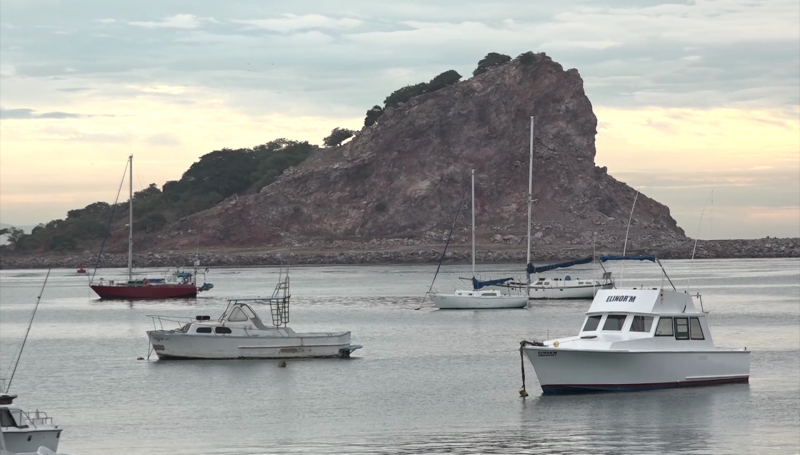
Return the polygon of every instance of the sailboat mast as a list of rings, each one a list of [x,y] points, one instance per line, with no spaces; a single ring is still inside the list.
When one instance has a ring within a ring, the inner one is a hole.
[[[526,268],[531,259],[531,229],[532,207],[532,188],[533,166],[534,136],[534,116],[531,116],[530,133],[530,147],[529,170],[528,202],[528,215],[527,238],[527,245]],[[530,277],[528,277],[528,281],[530,282]]]
[[[133,226],[133,181],[132,183],[133,173],[132,169],[133,163],[133,155],[129,155],[129,162],[130,163],[129,170],[130,170],[129,177],[129,230],[128,253],[128,281],[132,281],[132,248]]]
[[[475,241],[475,185],[474,168],[471,173],[472,177],[472,276],[475,277]]]

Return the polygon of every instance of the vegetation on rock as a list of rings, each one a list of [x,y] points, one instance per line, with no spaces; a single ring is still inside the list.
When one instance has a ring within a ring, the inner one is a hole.
[[[494,68],[502,65],[507,63],[511,60],[510,56],[493,52],[490,52],[482,59],[478,62],[478,66],[473,72],[473,77],[486,72]]]
[[[341,143],[355,135],[355,131],[349,129],[336,127],[332,130],[330,135],[324,138],[323,141],[324,145],[328,147],[337,147],[341,145]]]
[[[223,149],[204,155],[185,172],[180,180],[166,182],[161,190],[154,182],[142,190],[134,193],[134,218],[133,227],[135,232],[153,232],[180,218],[212,207],[223,200],[234,195],[255,193],[271,183],[289,167],[299,165],[317,148],[309,143],[283,139],[278,139],[252,148],[236,149]],[[106,234],[112,214],[120,228],[127,223],[128,201],[115,204],[96,202],[83,208],[69,211],[66,219],[38,225],[28,234],[17,228],[0,229],[0,235],[7,235],[11,247],[16,251],[51,251],[74,250],[80,243],[90,247],[99,246],[98,240]]]

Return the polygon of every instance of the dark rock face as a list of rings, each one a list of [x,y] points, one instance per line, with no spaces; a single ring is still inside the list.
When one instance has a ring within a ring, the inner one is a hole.
[[[377,239],[402,238],[437,244],[452,222],[455,209],[468,186],[470,170],[475,169],[478,240],[523,244],[527,226],[527,194],[530,115],[536,116],[534,172],[534,233],[539,242],[591,245],[593,236],[597,245],[622,245],[635,191],[594,165],[597,121],[577,70],[564,69],[542,52],[528,65],[516,60],[468,80],[413,99],[397,108],[388,108],[374,125],[363,128],[353,140],[341,147],[321,150],[302,164],[289,170],[258,194],[229,200],[175,224],[147,242],[162,249],[203,246],[256,247],[327,244],[339,240],[365,242]],[[686,238],[665,206],[640,194],[630,233],[642,242],[667,242]],[[460,218],[455,243],[469,242],[469,210]],[[468,191],[463,207],[470,207]]]

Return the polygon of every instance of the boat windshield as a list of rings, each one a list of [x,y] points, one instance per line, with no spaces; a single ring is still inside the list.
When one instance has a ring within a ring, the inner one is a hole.
[[[598,315],[594,316],[590,316],[588,317],[584,326],[583,331],[596,331],[596,330],[599,325],[602,316]]]
[[[649,333],[652,327],[654,317],[648,316],[634,316],[630,329],[631,332],[644,332]]]

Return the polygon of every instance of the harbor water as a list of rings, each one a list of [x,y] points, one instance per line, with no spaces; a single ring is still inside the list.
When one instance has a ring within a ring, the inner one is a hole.
[[[278,360],[160,361],[148,352],[147,330],[154,326],[147,314],[218,318],[228,298],[268,296],[278,280],[278,268],[214,268],[207,274],[215,289],[185,301],[102,301],[88,288],[88,277],[71,270],[52,270],[10,390],[25,409],[46,411],[64,429],[58,451],[73,454],[438,453],[710,453],[800,453],[800,259],[758,259],[745,260],[662,261],[676,288],[700,293],[717,346],[745,347],[753,352],[750,383],[655,391],[542,397],[532,366],[525,360],[529,397],[522,400],[519,342],[576,335],[591,301],[541,301],[519,310],[437,311],[427,302],[417,311],[433,276],[436,266],[323,266],[291,268],[291,327],[297,331],[352,331],[353,343],[364,345],[349,359],[288,360],[286,368],[278,368]],[[46,270],[5,270],[0,273],[0,375],[8,378],[45,276]],[[621,286],[669,286],[655,264],[619,264],[610,269]],[[469,266],[444,265],[435,287],[444,292],[468,286]],[[523,277],[519,265],[480,265],[482,278]],[[123,277],[124,270],[102,269],[97,274],[109,280]],[[566,271],[574,278],[600,274],[590,268]],[[267,308],[255,307],[265,321],[271,320]]]

